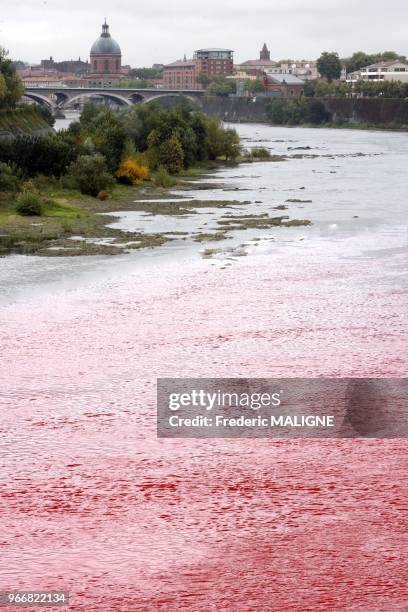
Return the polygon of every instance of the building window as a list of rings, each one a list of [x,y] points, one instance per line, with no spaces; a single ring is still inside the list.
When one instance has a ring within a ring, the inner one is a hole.
[[[119,71],[119,61],[117,58],[116,63],[116,70]]]
[[[107,74],[109,71],[109,61],[105,59],[104,64],[104,69]]]

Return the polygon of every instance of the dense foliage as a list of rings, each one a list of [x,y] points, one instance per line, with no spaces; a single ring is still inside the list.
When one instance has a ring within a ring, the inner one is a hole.
[[[14,66],[11,60],[7,56],[7,52],[0,46],[0,108],[13,108],[21,98],[24,92],[24,87],[21,80],[17,74]]]
[[[129,71],[129,77],[133,77],[138,79],[147,80],[152,79],[161,78],[163,71],[163,67],[158,67],[156,68],[134,68]]]
[[[203,161],[220,159],[233,160],[239,156],[241,149],[239,138],[234,130],[224,128],[222,122],[214,117],[210,119],[187,104],[168,109],[154,104],[134,106],[120,113],[114,113],[109,107],[90,104],[85,105],[79,120],[71,125],[67,131],[39,136],[21,136],[14,139],[0,141],[0,191],[17,193],[17,212],[27,215],[42,214],[41,199],[34,190],[26,187],[26,179],[44,180],[48,177],[61,180],[63,185],[104,200],[115,181],[131,185],[135,185],[149,179],[151,171],[156,185],[169,186],[175,181],[171,176]]]
[[[318,71],[322,77],[327,79],[331,81],[335,79],[339,79],[341,75],[342,65],[338,53],[332,52],[323,52],[319,58],[317,62],[317,67]]]
[[[321,101],[298,97],[300,98],[277,98],[270,101],[268,113],[272,123],[280,125],[298,125],[304,123],[308,123],[318,125],[326,122],[330,120],[330,115]]]
[[[107,169],[105,159],[100,153],[90,155],[80,155],[70,166],[68,170],[68,175],[72,180],[75,187],[82,193],[93,196],[97,196],[100,192],[111,187],[113,183],[113,178]]]
[[[356,71],[362,68],[370,65],[376,63],[383,61],[391,61],[398,60],[406,62],[407,58],[403,55],[400,55],[395,52],[391,51],[379,52],[381,53],[368,54],[362,51],[359,51],[354,53],[351,57],[343,59],[342,61],[345,66],[348,73]]]
[[[0,143],[0,162],[11,164],[20,169],[24,175],[31,177],[39,174],[58,177],[65,173],[70,163],[80,154],[82,148],[68,133],[59,133],[42,136],[21,136],[12,140],[2,140]]]
[[[304,93],[306,97],[349,97],[354,96],[373,97],[396,98],[404,99],[408,97],[408,82],[396,81],[365,81],[361,80],[353,83],[349,83],[338,81],[329,82],[322,80],[317,81],[310,81],[305,84]]]
[[[0,192],[13,192],[18,191],[22,175],[18,168],[15,165],[2,162],[0,162]]]

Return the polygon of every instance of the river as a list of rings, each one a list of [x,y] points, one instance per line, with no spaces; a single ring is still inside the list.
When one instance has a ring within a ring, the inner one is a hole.
[[[408,364],[407,187],[408,136],[404,133],[237,125],[245,146],[267,146],[273,154],[289,156],[286,161],[246,164],[207,176],[205,190],[174,193],[174,198],[232,201],[229,209],[200,208],[179,218],[125,211],[114,223],[130,229],[187,232],[161,248],[112,257],[50,258],[11,256],[0,260],[2,362],[0,428],[3,481],[0,572],[6,588],[69,590],[74,610],[361,610],[404,610],[406,605],[406,574],[402,560],[406,530],[402,506],[407,493],[407,445],[405,440],[165,440],[155,438],[155,385],[157,376],[254,376],[366,377],[405,376]],[[312,226],[236,229],[218,243],[197,243],[192,238],[197,231],[216,231],[221,215],[279,213],[278,205],[290,219],[310,219]]]

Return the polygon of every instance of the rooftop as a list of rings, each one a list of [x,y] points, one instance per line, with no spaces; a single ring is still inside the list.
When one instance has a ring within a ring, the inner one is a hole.
[[[196,63],[195,60],[178,60],[178,61],[168,64],[165,65],[164,68],[174,68],[178,67],[182,68],[191,67],[195,67]]]
[[[267,78],[272,82],[283,84],[285,83],[289,85],[304,85],[304,81],[292,74],[282,73],[267,73]]]
[[[223,48],[204,48],[206,49],[202,49],[196,50],[196,53],[203,52],[227,52],[232,53],[233,51],[234,50]]]
[[[275,61],[271,60],[264,60],[259,59],[255,60],[248,60],[239,64],[239,66],[265,66],[269,67],[272,66],[276,66],[277,64]]]

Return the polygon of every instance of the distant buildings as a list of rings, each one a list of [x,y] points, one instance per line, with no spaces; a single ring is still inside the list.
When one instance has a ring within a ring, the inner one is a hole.
[[[401,81],[408,82],[408,64],[398,60],[396,61],[383,61],[364,67],[357,71],[348,74],[346,79],[348,83],[353,83],[359,81]]]
[[[81,87],[84,83],[83,79],[79,76],[54,70],[45,70],[39,67],[30,67],[17,71],[25,87]]]
[[[247,73],[249,77],[256,75],[260,76],[264,73],[287,74],[291,74],[303,80],[314,80],[320,78],[317,68],[317,61],[311,60],[290,60],[283,62],[277,62],[270,59],[270,52],[265,42],[259,54],[259,59],[248,60],[236,66],[236,72],[243,73]]]
[[[196,63],[196,68],[197,74],[203,73],[210,78],[216,76],[226,77],[232,75],[234,71],[233,55],[233,51],[229,49],[215,48],[209,48],[207,49],[202,49],[195,51],[194,56]]]
[[[46,71],[52,70],[61,73],[66,73],[78,75],[78,76],[83,75],[89,72],[90,65],[88,61],[84,62],[79,56],[78,60],[70,60],[58,62],[55,62],[52,56],[48,59],[41,60],[41,69]]]
[[[197,82],[197,64],[195,60],[188,60],[186,59],[174,62],[165,66],[163,70],[162,87],[168,89],[199,89],[203,87],[200,83]]]
[[[227,48],[203,48],[195,51],[193,59],[185,58],[165,65],[155,63],[154,67],[163,69],[162,78],[154,79],[154,86],[160,88],[185,90],[202,89],[207,87],[207,83],[216,78],[234,79],[239,83],[238,91],[245,91],[245,82],[259,80],[264,86],[264,95],[273,95],[296,96],[301,94],[305,80],[319,78],[316,61],[294,61],[290,60],[278,62],[271,60],[271,54],[265,42],[259,53],[259,59],[249,60],[234,67],[234,51]],[[101,33],[90,49],[90,61],[72,60],[57,62],[52,58],[42,60],[40,66],[29,67],[19,62],[18,71],[27,87],[42,87],[46,86],[63,87],[79,87],[83,86],[110,87],[117,81],[129,74],[130,66],[123,66],[121,47],[112,37],[109,31],[109,26],[105,19]],[[408,81],[408,67],[400,62],[381,63],[381,68],[389,64],[387,69],[406,73]],[[349,77],[353,79],[365,78],[362,69],[361,74],[354,73]],[[380,71],[375,73],[378,78],[390,78],[391,72],[386,76]],[[247,87],[251,91],[258,91],[253,87]],[[367,73],[367,78],[371,78],[371,72]]]
[[[282,62],[277,66],[270,71],[273,72],[277,72],[285,74],[290,74],[303,80],[315,80],[320,78],[320,75],[317,69],[317,61],[311,60],[296,60],[294,61]]]
[[[162,87],[170,89],[201,89],[205,87],[200,81],[199,76],[203,75],[209,79],[213,77],[228,77],[233,75],[233,51],[228,49],[213,48],[211,49],[203,49],[195,51],[194,55],[194,59],[183,59],[164,66],[163,72]]]
[[[237,70],[240,72],[245,72],[251,75],[251,74],[268,71],[275,67],[278,64],[270,59],[270,52],[265,42],[260,52],[259,59],[252,60],[248,60],[242,63],[237,66]]]
[[[305,82],[292,74],[276,73],[272,74],[266,72],[263,78],[263,82],[265,89],[265,93],[277,97],[298,97],[303,95]]]

